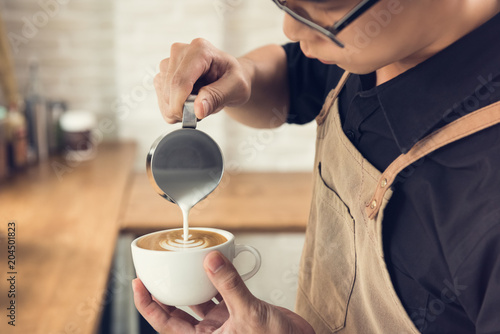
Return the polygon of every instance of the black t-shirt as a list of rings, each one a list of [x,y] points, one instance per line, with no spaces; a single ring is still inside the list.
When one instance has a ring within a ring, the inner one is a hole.
[[[497,125],[446,146],[420,160],[402,172],[393,187],[394,193],[384,213],[383,236],[385,259],[395,288],[409,316],[422,333],[500,333],[500,126]],[[399,155],[406,152],[419,140],[436,129],[468,113],[500,100],[500,13],[477,29],[429,59],[382,85],[375,86],[375,74],[352,75],[338,98],[343,129],[348,137],[367,160],[382,172]],[[335,87],[344,71],[334,65],[325,65],[316,60],[306,58],[300,50],[298,43],[284,45],[287,56],[291,105],[288,122],[302,124],[313,120],[318,113],[328,92]]]

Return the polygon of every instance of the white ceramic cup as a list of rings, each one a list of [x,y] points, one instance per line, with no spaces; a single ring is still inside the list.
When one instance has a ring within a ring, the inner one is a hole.
[[[160,231],[144,235],[135,239],[131,244],[133,261],[137,275],[151,294],[159,301],[164,304],[174,306],[184,306],[197,305],[209,301],[216,295],[217,291],[209,279],[204,269],[203,264],[206,255],[215,250],[219,251],[232,262],[237,255],[244,251],[250,252],[255,258],[254,268],[241,276],[243,280],[247,280],[256,274],[261,264],[261,258],[259,253],[255,248],[245,245],[238,245],[234,243],[234,235],[227,231],[211,228],[190,228],[190,230],[203,230],[218,233],[226,237],[227,241],[222,244],[203,249],[195,249],[179,251],[165,251],[144,249],[137,246],[137,242],[140,238],[157,233],[162,233],[166,231]]]

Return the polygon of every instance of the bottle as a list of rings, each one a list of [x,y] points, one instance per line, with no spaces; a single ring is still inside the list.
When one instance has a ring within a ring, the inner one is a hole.
[[[4,107],[0,106],[0,181],[7,178],[9,174],[8,158],[7,149],[8,142],[7,137],[7,111]]]
[[[20,103],[18,107],[11,107],[7,115],[7,131],[9,159],[9,164],[12,170],[20,170],[27,166],[28,162],[28,136],[26,120],[24,115],[20,110],[22,104]]]
[[[29,145],[29,156],[33,156],[40,162],[44,161],[48,158],[49,152],[48,134],[47,125],[48,124],[46,103],[41,92],[41,85],[39,77],[39,72],[38,63],[35,61],[31,61],[29,68],[29,80],[26,88],[25,97],[25,113],[28,125]]]
[[[63,142],[62,131],[60,125],[60,120],[63,115],[67,111],[66,102],[62,101],[52,101],[48,103],[47,102],[48,134],[49,154],[58,154],[62,148]]]

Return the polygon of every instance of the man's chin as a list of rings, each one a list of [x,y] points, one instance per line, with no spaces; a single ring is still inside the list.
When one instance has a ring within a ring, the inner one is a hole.
[[[336,63],[337,62],[320,59],[317,59],[324,64],[329,65],[335,65]]]

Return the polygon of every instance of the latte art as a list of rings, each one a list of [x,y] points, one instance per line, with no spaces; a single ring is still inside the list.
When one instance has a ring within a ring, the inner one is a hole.
[[[228,239],[220,234],[211,231],[203,230],[190,229],[188,239],[184,241],[183,233],[183,229],[172,230],[145,236],[137,241],[137,246],[145,249],[165,251],[180,251],[194,249],[202,249],[211,247],[225,243]]]

